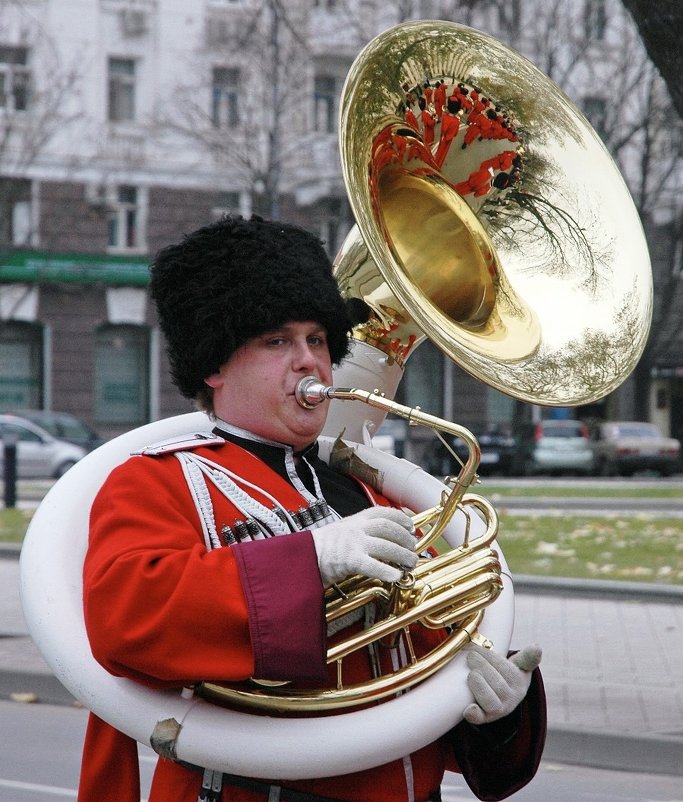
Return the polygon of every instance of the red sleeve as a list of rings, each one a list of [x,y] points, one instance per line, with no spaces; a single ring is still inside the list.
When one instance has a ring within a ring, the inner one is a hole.
[[[93,655],[109,672],[157,687],[180,686],[202,680],[241,680],[270,669],[269,651],[285,647],[285,642],[301,643],[305,638],[314,639],[318,654],[323,654],[325,646],[320,621],[323,593],[310,534],[302,533],[284,546],[291,536],[269,539],[258,548],[265,556],[271,548],[278,559],[263,561],[262,576],[257,561],[238,556],[243,547],[206,551],[198,516],[176,459],[136,457],[114,470],[96,498],[91,514],[90,543],[84,566],[84,615]],[[298,679],[300,663],[310,660],[311,646],[301,661],[292,658],[281,666],[280,679]],[[318,665],[306,669],[304,679],[324,669]],[[268,611],[278,604],[281,614],[268,621]],[[301,589],[302,571],[315,578]],[[285,630],[280,623],[283,615],[291,618],[291,626]],[[257,628],[260,637],[252,643],[252,634]],[[251,589],[245,592],[245,576]]]

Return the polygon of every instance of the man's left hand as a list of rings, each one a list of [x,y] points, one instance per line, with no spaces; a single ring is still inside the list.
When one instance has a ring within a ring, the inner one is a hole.
[[[468,685],[476,700],[464,710],[463,716],[468,722],[478,725],[493,722],[510,714],[523,700],[529,688],[532,672],[540,663],[542,651],[538,645],[526,647],[511,657],[507,658],[477,644],[470,644],[467,648],[467,663],[470,670],[467,679]]]

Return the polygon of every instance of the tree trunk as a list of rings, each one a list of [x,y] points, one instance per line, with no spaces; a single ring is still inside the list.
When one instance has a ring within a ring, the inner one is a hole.
[[[674,105],[679,115],[683,118],[683,83],[680,78],[683,73],[683,50],[681,46],[681,34],[683,30],[683,3],[678,0],[623,0],[624,6],[631,14],[637,26],[648,54],[657,67],[666,83]]]

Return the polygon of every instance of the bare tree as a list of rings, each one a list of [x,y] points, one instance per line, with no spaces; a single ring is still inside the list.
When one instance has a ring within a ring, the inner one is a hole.
[[[209,56],[198,54],[191,71],[191,81],[175,87],[172,98],[154,115],[153,130],[170,132],[194,144],[203,159],[209,155],[218,172],[252,191],[252,205],[254,210],[273,218],[279,218],[282,187],[300,144],[296,135],[304,132],[310,123],[309,104],[302,102],[309,75],[309,55],[298,3],[289,7],[280,0],[263,0],[255,10],[241,15],[237,23],[220,38],[208,31],[208,40],[213,43]],[[232,88],[221,84],[225,76],[231,76]],[[214,66],[223,63],[231,66],[223,68]]]
[[[3,180],[1,192],[4,205],[24,189],[12,177],[24,175],[34,165],[58,131],[62,131],[82,115],[74,110],[69,101],[73,98],[81,74],[76,66],[63,64],[54,43],[43,29],[38,19],[24,12],[21,0],[3,0],[0,4],[0,39],[6,27],[5,14],[9,10],[27,15],[32,34],[30,42],[4,47],[10,69],[8,83],[3,89],[2,100],[3,113],[0,119],[0,162]],[[29,61],[42,62],[39,73],[47,77],[45,84],[36,84]]]
[[[0,115],[0,252],[33,245],[37,222],[31,218],[32,193],[31,180],[25,177],[38,167],[56,134],[62,133],[82,115],[72,103],[81,74],[76,66],[63,64],[53,41],[42,26],[39,18],[26,9],[20,0],[1,0],[0,5],[0,39],[5,67],[5,79],[0,100],[2,111]],[[22,35],[19,40],[9,34],[12,18],[21,20]],[[35,81],[35,73],[45,77],[44,84]]]
[[[674,105],[680,117],[683,117],[683,84],[680,79],[683,72],[683,51],[681,47],[681,32],[683,32],[683,4],[678,0],[623,0],[623,4],[631,14],[637,26],[649,56],[657,67],[666,83]]]
[[[638,31],[627,16],[609,21],[618,25],[618,47],[605,47],[599,60],[590,57],[585,38],[575,34],[576,28],[582,29],[581,19],[558,18],[553,15],[550,19],[553,28],[566,32],[566,44],[558,43],[567,55],[538,64],[551,72],[551,76],[584,109],[624,176],[641,219],[651,238],[656,235],[653,221],[660,210],[675,206],[683,188],[683,163],[680,145],[681,123],[666,86],[643,45]],[[655,269],[653,324],[647,346],[634,374],[634,413],[643,419],[649,416],[651,373],[657,359],[666,349],[679,307],[675,304],[676,272],[672,269]],[[550,37],[542,35],[537,39],[544,48]],[[553,11],[562,15],[561,3],[553,5]],[[652,11],[664,4],[649,4]],[[556,70],[557,62],[564,63],[564,69]],[[668,251],[674,259],[675,248]]]
[[[645,351],[634,373],[634,415],[644,419],[649,417],[651,375],[657,360],[666,350],[680,308],[675,302],[678,279],[672,265],[662,268],[660,261],[675,259],[675,248],[671,248],[665,256],[655,242],[661,235],[655,223],[659,213],[674,214],[683,188],[683,163],[680,145],[681,123],[663,80],[642,46],[638,36],[626,19],[620,48],[604,66],[599,85],[607,101],[600,120],[594,121],[605,143],[625,178],[650,241],[653,258],[654,297],[653,322]]]

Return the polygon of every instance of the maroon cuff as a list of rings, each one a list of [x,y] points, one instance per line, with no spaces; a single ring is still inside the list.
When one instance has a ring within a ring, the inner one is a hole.
[[[261,540],[242,543],[231,547],[236,558],[249,611],[249,627],[255,666],[254,677],[262,679],[300,681],[323,680],[327,678],[326,655],[326,631],[323,588],[317,565],[317,557],[310,532],[306,531]]]
[[[493,802],[504,799],[524,787],[536,775],[544,748],[547,727],[545,694],[541,672],[537,667],[533,672],[530,686],[525,698],[510,716],[513,727],[512,735],[505,733],[505,720],[475,727],[463,719],[449,734],[460,772],[477,799]]]

